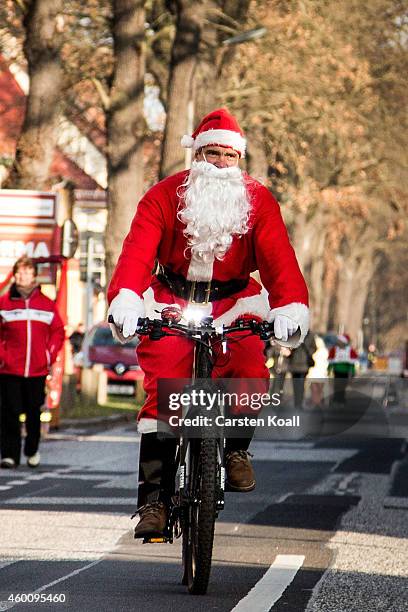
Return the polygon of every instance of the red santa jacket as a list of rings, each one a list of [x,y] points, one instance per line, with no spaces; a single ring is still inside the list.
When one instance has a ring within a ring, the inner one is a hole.
[[[259,270],[262,282],[269,294],[269,304],[272,309],[292,303],[308,304],[308,292],[287,234],[278,203],[263,185],[251,177],[244,175],[251,202],[250,230],[244,236],[234,237],[231,247],[222,261],[214,260],[213,278],[220,281],[235,279],[247,279],[252,271]],[[109,304],[122,288],[127,288],[142,296],[151,284],[155,260],[186,278],[190,260],[186,237],[182,234],[185,227],[177,217],[179,202],[177,190],[186,179],[187,170],[166,178],[151,188],[140,201],[128,235],[125,240],[108,292]],[[254,295],[260,291],[259,284],[251,279],[250,287],[233,297],[237,299]]]
[[[56,309],[55,303],[41,292],[39,287],[35,288],[28,298],[23,299],[17,291],[15,285],[12,285],[8,293],[0,297],[0,374],[8,374],[29,377],[41,376],[46,375],[56,358],[65,338],[64,325]]]

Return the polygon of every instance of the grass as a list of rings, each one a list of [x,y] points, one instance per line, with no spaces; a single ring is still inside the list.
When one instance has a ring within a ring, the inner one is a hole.
[[[130,419],[135,416],[140,409],[140,404],[137,404],[135,398],[131,397],[113,396],[109,396],[106,405],[100,405],[96,403],[84,403],[81,399],[81,395],[76,395],[73,405],[69,410],[66,410],[61,414],[61,418],[72,419],[87,419],[101,417],[108,417],[123,414],[128,414]]]

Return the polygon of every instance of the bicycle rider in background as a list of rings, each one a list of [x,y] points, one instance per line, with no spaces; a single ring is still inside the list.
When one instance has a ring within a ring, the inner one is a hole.
[[[190,305],[213,317],[215,326],[231,324],[238,318],[248,315],[273,322],[275,336],[284,345],[293,347],[290,337],[299,327],[301,331],[300,344],[308,331],[308,293],[276,201],[267,188],[239,169],[239,160],[245,156],[246,141],[236,119],[224,108],[215,110],[204,117],[192,135],[183,137],[181,144],[193,150],[194,160],[190,171],[183,171],[168,177],[149,189],[139,203],[108,290],[109,312],[115,323],[111,330],[122,342],[129,340],[135,333],[139,316],[155,318],[166,305],[177,304],[184,310]],[[175,457],[176,439],[158,437],[157,382],[159,378],[191,378],[194,344],[183,337],[166,337],[155,343],[144,335],[137,349],[139,363],[145,374],[144,385],[147,397],[138,417],[138,429],[141,434],[139,465],[138,509],[140,520],[135,529],[135,538],[162,533],[166,525]],[[263,342],[255,335],[230,343],[226,355],[214,364],[213,378],[252,378],[269,380],[269,372],[264,363]],[[226,480],[230,490],[246,492],[255,489],[255,476],[247,451],[255,429],[249,427],[242,431],[242,437],[227,438],[225,453]],[[257,269],[268,295],[250,274]],[[159,264],[157,273],[152,275],[156,259]]]

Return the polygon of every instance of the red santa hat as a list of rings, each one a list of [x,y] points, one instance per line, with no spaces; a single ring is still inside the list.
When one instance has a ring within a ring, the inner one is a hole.
[[[349,335],[344,333],[345,334],[342,334],[338,335],[338,340],[344,344],[349,344],[351,339]]]
[[[214,145],[232,148],[240,154],[240,157],[245,157],[246,144],[246,140],[236,118],[231,115],[226,108],[221,108],[213,111],[204,117],[196,129],[191,136],[188,135],[182,136],[181,143],[184,148],[192,148],[194,152],[204,146]]]

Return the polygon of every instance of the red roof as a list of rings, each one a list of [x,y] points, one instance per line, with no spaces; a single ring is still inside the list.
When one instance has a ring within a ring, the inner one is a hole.
[[[0,55],[0,156],[14,157],[16,142],[22,126],[25,110],[25,95],[9,70],[4,58]]]
[[[21,130],[24,118],[26,102],[26,98],[24,93],[9,70],[8,65],[4,58],[0,54],[0,157],[14,158],[17,140]],[[60,150],[56,147],[50,170],[50,178],[56,177],[69,179],[73,181],[78,189],[92,190],[101,188],[95,180],[81,169],[78,165]]]

